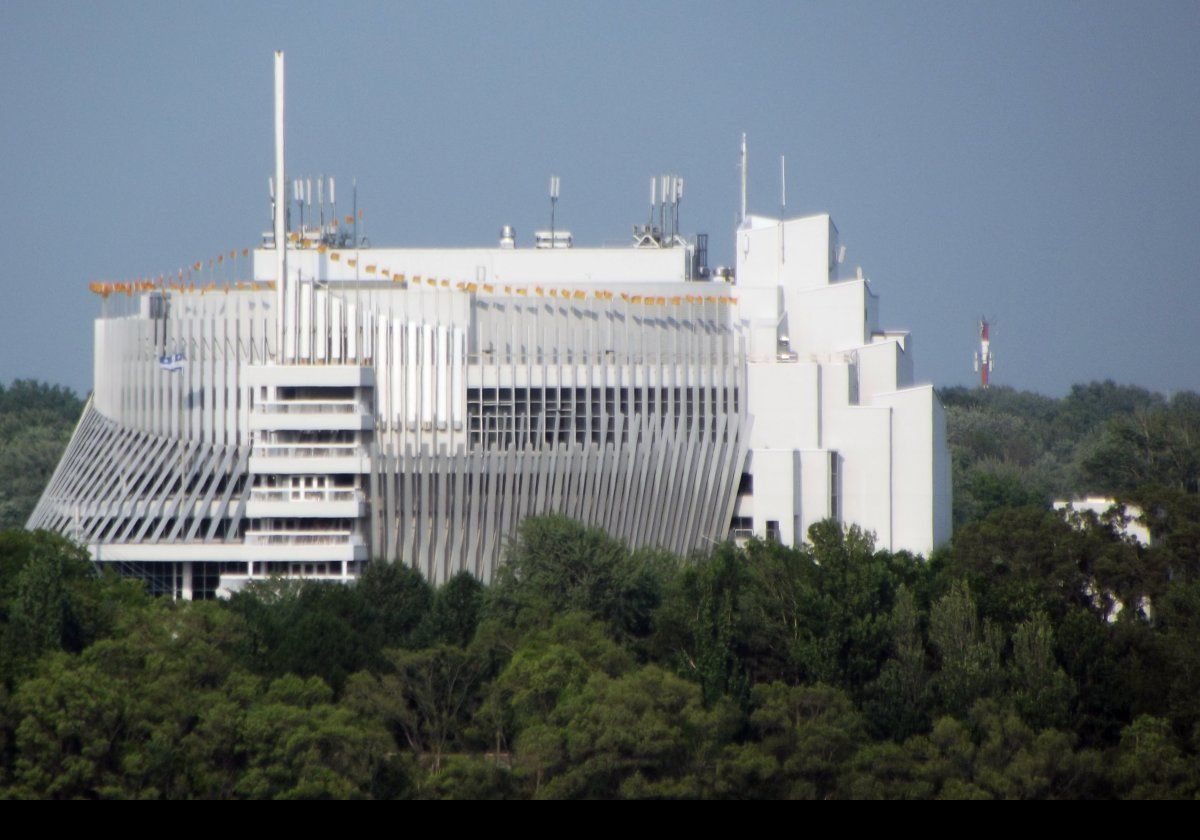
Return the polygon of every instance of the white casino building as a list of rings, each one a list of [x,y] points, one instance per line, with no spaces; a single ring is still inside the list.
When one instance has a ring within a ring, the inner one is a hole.
[[[53,529],[88,544],[97,562],[146,579],[154,590],[189,599],[235,589],[251,578],[279,575],[350,579],[369,561],[407,563],[438,583],[462,569],[490,580],[509,536],[525,516],[560,511],[629,542],[686,552],[716,541],[753,535],[798,545],[812,523],[830,517],[872,530],[882,548],[926,553],[950,536],[950,466],[943,411],[931,385],[914,383],[910,335],[880,328],[877,298],[862,275],[842,277],[837,229],[827,215],[781,220],[747,215],[736,231],[736,270],[708,272],[703,237],[687,241],[677,233],[678,187],[668,182],[670,200],[657,204],[628,247],[574,248],[569,234],[541,232],[524,248],[506,228],[497,247],[452,249],[368,248],[340,223],[288,224],[299,209],[314,217],[311,190],[276,218],[275,229],[249,257],[254,280],[238,283],[153,282],[102,288],[102,312],[95,325],[95,388],[78,427],[28,526]],[[277,184],[283,184],[282,75],[277,76]]]

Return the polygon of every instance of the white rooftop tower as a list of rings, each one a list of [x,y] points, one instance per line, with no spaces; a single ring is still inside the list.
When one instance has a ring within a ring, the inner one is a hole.
[[[283,187],[286,183],[285,156],[285,72],[284,55],[282,51],[275,51],[275,77],[274,120],[275,152],[275,184],[279,184],[274,213],[274,237],[276,261],[276,311],[282,311],[286,297],[287,277],[287,204]],[[276,328],[276,351],[284,346],[284,320],[278,318]],[[282,353],[276,361],[283,362]]]

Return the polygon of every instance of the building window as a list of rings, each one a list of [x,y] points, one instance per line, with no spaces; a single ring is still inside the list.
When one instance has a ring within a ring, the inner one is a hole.
[[[766,539],[770,542],[781,543],[781,535],[779,521],[773,520],[768,520],[766,523]]]
[[[829,490],[829,516],[836,521],[841,521],[840,497],[840,461],[838,453],[834,451],[830,453],[830,464],[829,473],[830,477]]]
[[[753,490],[753,479],[751,473],[743,473],[741,474],[737,493],[739,495],[752,494]]]
[[[751,517],[740,517],[736,516],[732,518],[730,526],[730,537],[734,539],[748,539],[753,536],[753,521]]]

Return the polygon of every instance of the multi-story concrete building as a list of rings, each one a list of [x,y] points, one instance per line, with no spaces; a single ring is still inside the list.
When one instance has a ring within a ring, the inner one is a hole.
[[[942,408],[931,386],[914,384],[910,335],[879,328],[878,300],[860,271],[848,276],[840,264],[837,230],[827,215],[784,220],[747,216],[736,231],[736,269],[709,271],[704,237],[686,240],[677,231],[677,188],[672,182],[655,224],[638,225],[629,247],[582,248],[561,231],[539,232],[527,248],[506,227],[497,247],[453,249],[370,248],[339,223],[289,225],[284,211],[251,259],[253,279],[228,285],[182,278],[95,288],[103,298],[95,329],[95,389],[77,429],[28,526],[56,529],[89,545],[96,561],[145,578],[159,591],[197,598],[272,573],[350,579],[369,561],[410,563],[436,583],[463,569],[488,580],[501,560],[505,538],[529,515],[560,511],[629,541],[684,552],[727,538],[761,537],[799,544],[811,523],[830,517],[874,531],[880,547],[926,552],[950,535],[950,472]],[[276,184],[282,185],[282,113],[279,99]]]

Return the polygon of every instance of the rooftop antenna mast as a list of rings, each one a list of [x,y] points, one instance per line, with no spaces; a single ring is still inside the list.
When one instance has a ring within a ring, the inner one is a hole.
[[[740,213],[739,224],[744,225],[747,218],[747,166],[748,162],[747,149],[747,134],[743,132],[741,136],[740,165],[739,163],[741,181],[740,186]]]
[[[679,208],[683,195],[684,179],[680,176],[673,176],[673,191],[672,195],[673,199],[673,236],[678,238],[679,230]]]
[[[335,185],[335,180],[334,176],[330,176],[328,186],[328,195],[331,208],[331,219],[332,235],[336,237],[339,227],[339,220],[337,215]]]
[[[654,212],[657,201],[657,178],[651,175],[650,182],[651,189],[650,192],[650,208],[649,212],[648,225],[652,227],[654,220]]]
[[[298,204],[299,225],[301,231],[304,227],[304,187],[302,179],[297,179],[292,182],[293,190],[293,200]]]
[[[787,200],[786,165],[785,156],[781,154],[780,159],[781,191],[780,197],[781,203],[781,219],[786,212]]]
[[[661,176],[661,201],[659,207],[659,226],[664,243],[668,237],[668,230],[667,228],[668,218],[666,206],[669,200],[668,194],[669,186],[669,176],[665,175]]]
[[[304,184],[304,194],[308,209],[309,225],[313,220],[313,183],[311,177],[306,177],[303,182]],[[301,237],[304,238],[304,229],[302,225],[301,232]]]
[[[272,192],[274,196],[274,238],[276,254],[276,363],[283,362],[284,330],[284,306],[287,275],[286,185],[285,164],[285,73],[284,52],[275,51],[274,78],[275,83],[274,100],[275,170]]]
[[[319,175],[317,182],[317,189],[319,213],[319,217],[320,231],[322,236],[324,235],[325,223],[325,206],[324,191],[325,175]]]
[[[787,196],[786,185],[786,165],[785,156],[781,154],[780,159],[781,193],[780,198],[780,241],[781,263],[786,261],[784,226],[784,220],[786,216]]]
[[[560,180],[558,176],[551,175],[549,185],[549,195],[551,207],[550,234],[550,247],[554,249],[557,245],[555,231],[555,211],[560,192]]]

